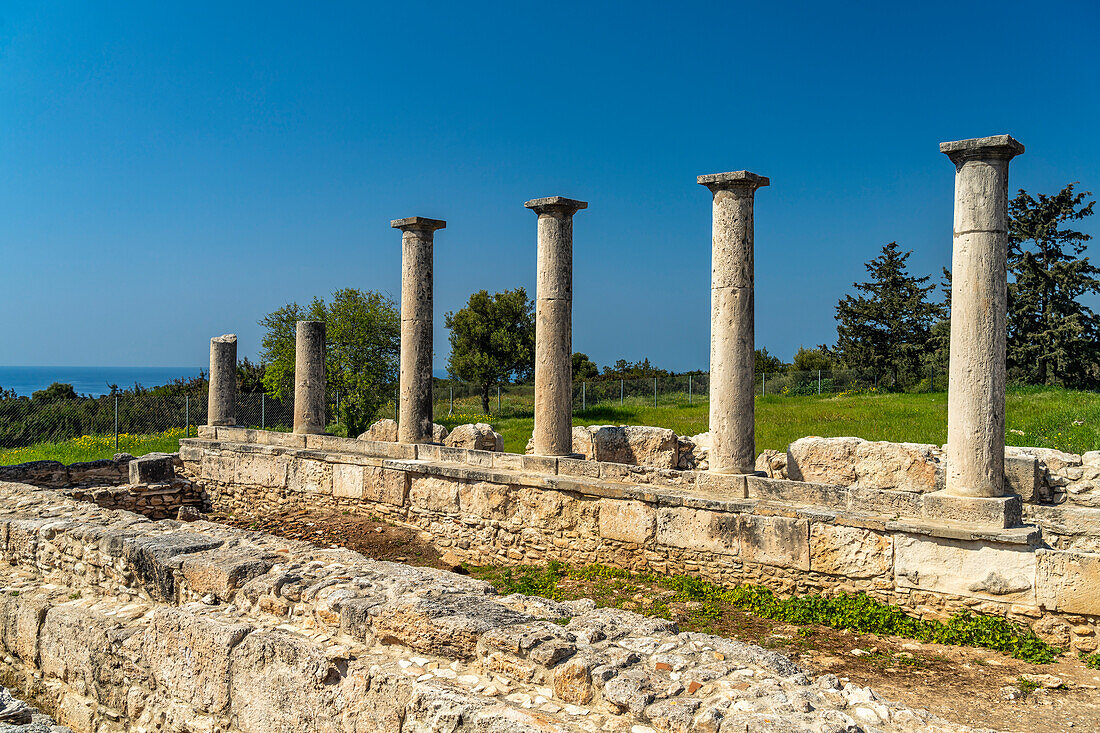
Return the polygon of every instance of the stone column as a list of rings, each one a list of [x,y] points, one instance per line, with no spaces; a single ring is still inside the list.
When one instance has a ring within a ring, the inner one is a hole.
[[[402,265],[399,414],[398,441],[404,443],[430,443],[433,437],[433,250],[434,232],[447,226],[445,221],[418,217],[412,217],[391,221],[391,227],[402,230]]]
[[[749,474],[754,472],[756,455],[754,433],[755,426],[754,385],[754,197],[757,189],[770,184],[769,179],[746,170],[699,176],[698,183],[707,186],[713,194],[710,389],[709,421],[712,444],[709,454],[709,470],[721,473]]]
[[[324,321],[297,321],[296,326],[294,425],[294,433],[303,434],[324,434],[326,426],[326,376],[325,367],[326,345],[326,330]]]
[[[534,454],[546,456],[564,456],[572,454],[572,344],[571,340],[573,215],[579,210],[587,208],[588,203],[556,196],[528,201],[525,206],[538,214],[536,303]]]
[[[1005,417],[1008,202],[1008,162],[1025,148],[1008,135],[990,137],[942,143],[939,148],[956,165],[953,236],[948,422],[945,490],[925,497],[926,514],[934,518],[1005,527],[1019,522],[1019,498],[1004,496]]]
[[[236,418],[235,414],[237,390],[237,336],[233,334],[227,334],[210,339],[210,369],[208,399],[208,415],[207,426],[236,426]]]

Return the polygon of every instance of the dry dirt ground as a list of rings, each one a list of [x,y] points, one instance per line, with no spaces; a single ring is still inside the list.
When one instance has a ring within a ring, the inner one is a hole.
[[[1055,664],[1035,665],[983,649],[919,643],[905,638],[861,634],[819,626],[794,626],[732,609],[717,620],[698,621],[691,618],[689,604],[670,603],[673,616],[685,630],[701,630],[783,651],[803,666],[818,673],[831,672],[844,680],[871,686],[885,696],[915,707],[924,707],[949,720],[1014,733],[1100,731],[1100,670],[1089,669],[1073,654],[1063,654]],[[275,514],[225,516],[216,514],[209,517],[235,526],[311,542],[322,547],[338,546],[352,549],[372,558],[473,573],[491,581],[500,574],[486,569],[458,567],[434,548],[424,532],[350,514],[294,510]],[[557,587],[569,597],[591,596],[601,603],[641,611],[669,590],[634,580],[606,582],[564,578]],[[1027,682],[1025,675],[1052,675],[1063,683],[1055,690]]]

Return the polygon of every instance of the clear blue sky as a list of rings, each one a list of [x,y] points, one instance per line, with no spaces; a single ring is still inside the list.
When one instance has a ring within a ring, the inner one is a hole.
[[[708,362],[710,199],[696,175],[744,168],[770,177],[773,185],[758,192],[756,228],[757,344],[788,360],[799,345],[834,341],[833,307],[885,242],[898,239],[918,273],[937,273],[949,263],[953,168],[936,146],[941,141],[1009,132],[1028,147],[1012,164],[1011,187],[1050,193],[1072,179],[1100,194],[1100,4],[1096,3],[605,3],[106,3],[7,1],[0,16],[0,365],[202,365],[211,335],[238,332],[242,357],[259,352],[259,317],[281,305],[348,286],[400,294],[400,237],[388,220],[417,214],[449,221],[436,238],[436,368],[444,367],[448,349],[443,317],[477,289],[534,288],[536,227],[526,199],[559,194],[591,202],[575,221],[574,347],[601,363],[645,357],[672,369],[706,368]],[[1083,228],[1100,236],[1100,215]]]

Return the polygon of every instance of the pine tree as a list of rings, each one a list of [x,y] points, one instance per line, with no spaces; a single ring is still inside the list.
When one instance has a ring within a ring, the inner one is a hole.
[[[1041,193],[1036,199],[1022,189],[1010,204],[1008,268],[1012,276],[1009,286],[1008,339],[1008,368],[1013,379],[1037,384],[1054,384],[1077,387],[1093,386],[1098,383],[1097,364],[1100,353],[1100,321],[1094,312],[1079,301],[1083,295],[1100,293],[1100,270],[1082,255],[1091,236],[1062,226],[1067,222],[1078,221],[1093,214],[1094,201],[1084,202],[1091,192],[1074,192],[1075,183],[1070,183],[1052,197]]]
[[[916,277],[908,273],[906,263],[912,251],[902,252],[895,241],[883,246],[882,254],[865,265],[871,279],[867,282],[853,284],[859,294],[842,298],[836,307],[838,341],[836,349],[842,362],[849,368],[870,368],[877,374],[891,374],[896,386],[904,379],[917,376],[927,350],[933,324],[945,314],[944,305],[929,300],[929,294],[936,286],[928,283],[930,276]]]

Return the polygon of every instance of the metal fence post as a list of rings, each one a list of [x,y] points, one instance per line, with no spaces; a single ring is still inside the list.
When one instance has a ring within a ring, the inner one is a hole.
[[[185,437],[189,438],[189,395],[185,395]]]
[[[762,396],[766,396],[766,372],[762,372]]]
[[[688,394],[689,400],[689,407],[692,403],[692,375],[689,374]]]
[[[653,403],[654,407],[657,407],[657,379],[655,376],[653,379],[653,391],[654,399]]]
[[[625,383],[623,379],[620,379],[620,406],[624,406],[624,396],[625,392],[624,385]]]
[[[500,415],[502,411],[501,404],[501,388],[499,384],[497,386],[497,399],[498,415]]]
[[[394,417],[395,421],[399,420],[399,389],[395,389],[395,408]]]
[[[453,385],[452,384],[449,389],[450,389],[449,415],[453,413],[454,404],[453,389]]]
[[[114,423],[115,445],[116,454],[119,450],[119,429],[118,406],[118,395],[115,393],[114,400]]]
[[[820,397],[821,393],[822,383],[821,373],[821,369],[817,369],[817,393]]]
[[[582,411],[586,410],[586,382],[582,382]]]
[[[934,366],[930,364],[930,392],[934,391]]]
[[[261,429],[266,429],[266,417],[265,413],[266,409],[266,393],[262,392],[261,395]]]

